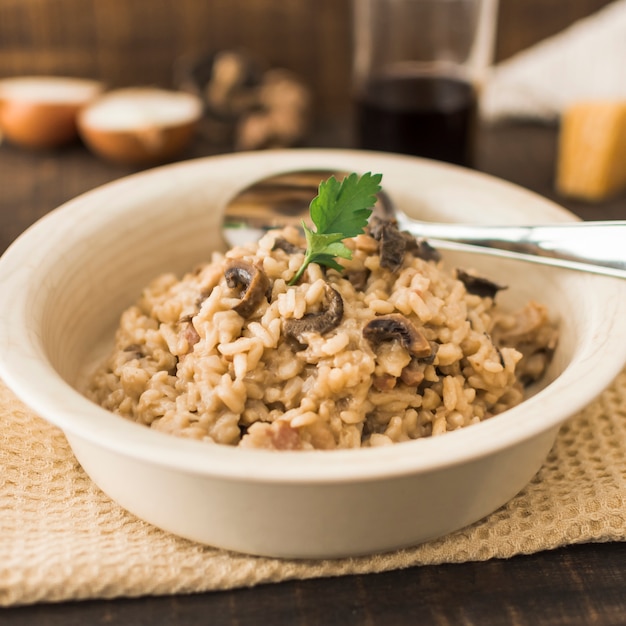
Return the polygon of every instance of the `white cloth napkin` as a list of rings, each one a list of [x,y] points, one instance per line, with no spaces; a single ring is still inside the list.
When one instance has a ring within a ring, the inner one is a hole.
[[[626,100],[626,0],[617,0],[588,17],[580,20],[561,32],[515,55],[495,66],[485,85],[481,100],[482,116],[489,121],[510,118],[532,118],[550,120],[556,120],[564,109],[574,102],[593,99],[617,99]]]

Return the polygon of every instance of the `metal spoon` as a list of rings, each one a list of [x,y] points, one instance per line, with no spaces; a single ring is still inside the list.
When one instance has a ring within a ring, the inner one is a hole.
[[[381,192],[374,210],[383,216],[395,217],[401,230],[406,230],[417,237],[425,238],[437,248],[458,249],[491,254],[622,278],[626,278],[626,221],[569,222],[545,225],[511,226],[422,222],[409,217],[392,204],[388,196]],[[317,193],[319,183],[333,174],[339,181],[346,173],[327,170],[299,170],[270,176],[254,183],[236,194],[226,206],[223,218],[223,233],[230,246],[258,240],[268,230],[289,225],[300,226],[303,219],[310,224],[308,210],[310,201]]]

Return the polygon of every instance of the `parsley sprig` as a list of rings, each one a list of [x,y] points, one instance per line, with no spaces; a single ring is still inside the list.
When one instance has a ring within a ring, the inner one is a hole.
[[[307,243],[307,247],[303,263],[289,284],[293,285],[299,280],[309,264],[313,262],[341,271],[343,267],[334,259],[338,258],[351,259],[352,255],[351,250],[344,244],[343,240],[363,233],[376,201],[376,195],[381,188],[382,174],[372,174],[368,172],[359,177],[355,172],[349,175],[340,182],[333,176],[320,183],[317,196],[310,202],[309,213],[316,230],[312,230],[303,222],[304,231]]]

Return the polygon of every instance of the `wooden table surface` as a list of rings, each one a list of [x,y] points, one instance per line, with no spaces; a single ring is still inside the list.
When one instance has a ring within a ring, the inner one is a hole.
[[[391,626],[408,624],[465,625],[626,625],[626,543],[580,545],[506,560],[412,568],[387,573],[274,584],[245,589],[194,595],[27,606],[0,610],[0,623],[14,626],[159,625],[223,624],[233,626],[264,623],[273,626],[329,626],[351,624]],[[132,172],[130,168],[110,165],[96,159],[79,144],[58,152],[34,154],[6,145],[0,147],[0,253],[29,225],[60,204],[85,191]],[[559,198],[553,188],[557,130],[554,126],[520,123],[482,129],[477,168],[521,185],[553,199],[585,219],[626,219],[626,193],[601,204],[591,205]],[[350,147],[350,140],[344,124],[318,128],[310,145],[329,147]],[[191,158],[215,153],[215,149],[199,139],[184,158]]]

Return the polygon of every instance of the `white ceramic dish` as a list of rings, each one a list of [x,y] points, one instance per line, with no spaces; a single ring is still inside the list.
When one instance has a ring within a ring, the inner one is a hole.
[[[166,270],[181,273],[207,257],[211,249],[221,245],[219,208],[241,187],[262,176],[282,170],[313,167],[382,172],[385,189],[410,215],[441,220],[523,223],[573,220],[573,216],[550,202],[513,185],[467,170],[408,157],[349,151],[303,150],[229,155],[171,165],[132,176],[87,193],[51,213],[25,232],[0,259],[0,375],[23,401],[64,431],[79,461],[98,486],[128,510],[159,527],[194,540],[234,550],[281,557],[334,557],[388,550],[438,537],[478,520],[504,504],[528,483],[548,454],[561,424],[606,387],[626,361],[626,283],[616,279],[465,253],[458,260],[512,286],[501,296],[519,304],[531,298],[545,302],[561,321],[561,341],[544,386],[521,405],[493,419],[444,436],[384,448],[334,452],[271,452],[214,446],[172,437],[124,420],[90,403],[78,391],[87,368],[111,340],[120,314],[152,277]]]

